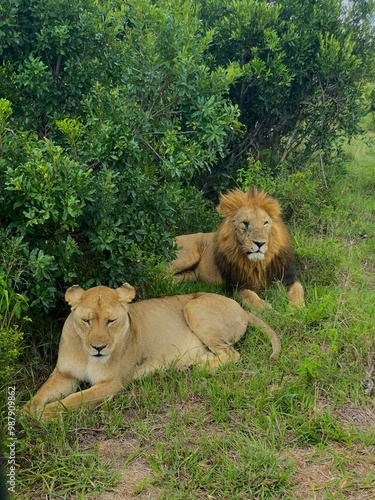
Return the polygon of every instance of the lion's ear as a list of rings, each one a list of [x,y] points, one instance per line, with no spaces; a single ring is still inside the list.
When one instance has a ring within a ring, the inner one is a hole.
[[[79,302],[81,302],[84,291],[80,286],[76,285],[73,286],[69,288],[68,288],[65,294],[65,299],[69,305],[73,307],[74,306],[78,305]]]
[[[130,284],[126,283],[125,282],[122,286],[116,289],[118,296],[120,302],[125,302],[129,303],[130,302],[135,298],[136,292],[134,288]]]
[[[219,200],[219,204],[217,208],[218,213],[223,217],[228,217],[234,215],[241,207],[246,206],[247,196],[246,198],[246,193],[238,189],[234,189],[225,194],[221,194]]]

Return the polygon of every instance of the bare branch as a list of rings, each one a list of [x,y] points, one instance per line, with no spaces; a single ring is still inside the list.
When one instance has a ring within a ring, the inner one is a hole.
[[[150,148],[156,158],[161,161],[165,161],[165,158],[164,158],[152,147],[150,143],[141,137],[140,138],[140,139],[146,146]]]

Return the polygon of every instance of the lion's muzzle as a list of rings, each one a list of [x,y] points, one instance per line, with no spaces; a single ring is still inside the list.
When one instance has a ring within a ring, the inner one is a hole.
[[[259,261],[264,259],[267,246],[266,242],[264,241],[252,241],[252,244],[251,249],[246,251],[246,254],[249,260],[254,261]]]

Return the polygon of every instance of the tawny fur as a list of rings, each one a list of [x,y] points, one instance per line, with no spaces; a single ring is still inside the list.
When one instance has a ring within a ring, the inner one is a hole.
[[[238,361],[241,355],[232,347],[244,334],[249,324],[259,327],[272,342],[272,359],[276,359],[280,351],[280,341],[276,333],[260,319],[241,308],[237,302],[217,294],[200,293],[167,297],[131,303],[135,295],[134,288],[127,284],[115,290],[101,285],[85,291],[77,286],[68,289],[65,296],[71,307],[71,312],[64,325],[60,342],[57,365],[49,378],[36,394],[24,407],[24,411],[45,419],[62,412],[67,408],[76,408],[83,403],[95,405],[121,391],[130,381],[150,372],[173,365],[179,369],[185,369],[195,364],[204,366],[212,370],[230,361]],[[81,380],[90,383],[91,387],[82,391],[76,392]]]
[[[200,233],[180,236],[175,240],[180,248],[176,258],[170,266],[177,279],[198,279],[214,284],[225,283],[229,290],[237,293],[245,303],[261,308],[266,304],[257,295],[274,281],[281,280],[289,290],[290,304],[298,306],[304,305],[304,294],[302,286],[295,276],[292,244],[288,230],[281,218],[281,208],[277,200],[263,191],[253,188],[245,192],[237,189],[221,196],[217,209],[223,219],[215,233]]]

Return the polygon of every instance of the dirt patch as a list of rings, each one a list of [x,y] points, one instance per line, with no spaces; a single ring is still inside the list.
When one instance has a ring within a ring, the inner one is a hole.
[[[333,445],[322,450],[308,448],[289,450],[282,454],[283,458],[293,459],[296,469],[293,479],[295,486],[293,493],[293,498],[299,500],[311,499],[320,500],[331,498],[354,500],[371,500],[375,498],[375,447],[355,446],[346,447],[341,445]]]
[[[349,426],[354,427],[359,430],[364,432],[375,431],[375,413],[371,410],[367,408],[355,408],[348,406],[344,406],[337,411],[337,415],[340,422],[343,426]]]
[[[109,463],[122,475],[120,480],[112,492],[108,492],[90,495],[90,498],[94,500],[130,500],[134,499],[141,500],[146,499],[153,500],[159,499],[161,492],[156,488],[147,486],[147,482],[153,479],[153,472],[145,458],[138,454],[138,445],[137,440],[133,438],[122,437],[120,438],[106,440],[101,443],[98,451],[100,457]],[[144,485],[141,492],[139,492],[140,485]]]

